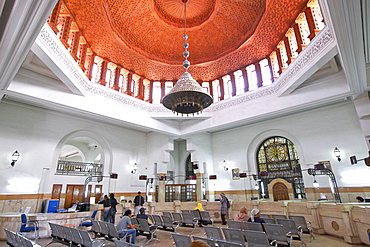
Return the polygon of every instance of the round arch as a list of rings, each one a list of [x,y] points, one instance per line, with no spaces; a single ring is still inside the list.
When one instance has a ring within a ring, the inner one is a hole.
[[[301,164],[305,164],[304,153],[301,145],[299,141],[295,137],[295,136],[283,130],[277,129],[273,129],[271,130],[265,131],[258,134],[254,137],[247,148],[246,152],[246,156],[247,162],[250,165],[248,166],[251,170],[251,173],[256,174],[257,172],[257,165],[255,157],[256,152],[258,151],[258,147],[261,145],[264,140],[272,136],[281,136],[286,138],[293,142],[298,152]]]
[[[304,157],[304,153],[301,145],[297,138],[288,132],[283,130],[277,129],[273,129],[271,130],[265,131],[258,134],[253,138],[248,147],[246,152],[247,158],[247,162],[248,162],[251,174],[258,174],[259,169],[258,168],[258,163],[256,159],[256,155],[259,150],[259,148],[263,143],[267,139],[272,138],[270,137],[280,136],[292,142],[297,150],[299,159],[299,163],[301,164],[305,164]],[[268,185],[268,188],[264,188],[269,191],[266,193],[270,194],[272,188],[267,184],[264,185]],[[305,180],[304,177],[305,173],[301,173],[303,185]],[[292,195],[289,191],[289,198],[294,198],[294,192]],[[301,169],[303,170],[302,165],[301,165]]]
[[[268,189],[269,191],[273,191],[275,186],[281,184],[283,184],[287,189],[288,200],[293,200],[294,198],[293,188],[291,183],[290,183],[284,179],[280,178],[277,178],[273,180],[268,184]],[[271,196],[270,199],[272,201],[277,201],[276,198],[274,198],[275,194],[273,193],[272,193],[274,196]]]
[[[58,160],[59,154],[63,146],[68,142],[76,138],[81,137],[86,137],[92,139],[98,143],[101,148],[101,161],[104,166],[103,172],[106,174],[112,172],[112,152],[110,147],[107,141],[103,137],[98,134],[88,130],[77,130],[75,131],[70,133],[64,136],[58,143],[54,151],[54,153],[52,163],[55,164],[55,168],[58,162]]]

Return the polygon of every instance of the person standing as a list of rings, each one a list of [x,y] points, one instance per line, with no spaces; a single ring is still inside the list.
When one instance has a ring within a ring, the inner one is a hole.
[[[139,190],[138,193],[135,197],[134,200],[135,207],[134,212],[135,215],[139,214],[140,207],[141,208],[142,208],[145,201],[143,196],[141,196],[141,192]]]
[[[122,238],[126,236],[126,242],[130,243],[130,236],[132,236],[131,243],[134,244],[136,243],[136,229],[138,229],[138,227],[137,225],[133,225],[131,221],[132,211],[130,210],[126,210],[123,217],[120,219],[116,227],[117,230],[119,234],[119,238]]]
[[[110,223],[116,224],[115,223],[115,217],[117,210],[116,206],[118,203],[114,196],[114,193],[111,193],[110,196],[111,209],[110,212]]]
[[[110,220],[110,214],[111,204],[109,199],[107,195],[105,195],[103,200],[98,202],[98,204],[103,204],[104,210],[104,221],[109,222]]]
[[[221,213],[222,225],[226,225],[227,224],[226,217],[229,206],[230,205],[228,199],[225,195],[226,194],[222,193],[220,194],[221,198],[220,200],[221,204]]]

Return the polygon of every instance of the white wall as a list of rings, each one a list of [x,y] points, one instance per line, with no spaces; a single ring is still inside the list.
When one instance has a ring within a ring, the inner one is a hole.
[[[145,168],[140,164],[147,164],[147,139],[145,133],[100,123],[96,121],[59,114],[44,110],[21,107],[14,104],[1,102],[0,107],[0,148],[1,152],[0,161],[0,193],[24,193],[51,192],[52,184],[62,183],[77,184],[83,184],[86,177],[74,176],[53,176],[56,166],[55,151],[62,139],[74,132],[90,132],[100,137],[100,142],[106,142],[106,156],[110,156],[106,165],[109,169],[104,169],[104,175],[114,172],[119,173],[118,180],[112,181],[105,178],[102,183],[104,193],[111,192],[121,192],[134,191],[141,186],[137,174],[131,174],[132,164],[138,162],[140,171]],[[16,149],[20,154],[20,158],[14,167],[10,167],[11,155]],[[45,177],[45,183],[40,184],[42,188],[38,188],[41,176]],[[51,170],[42,169],[47,167]]]
[[[105,160],[109,163],[109,169],[104,171],[105,176],[114,171],[119,174],[118,180],[111,181],[104,179],[103,183],[104,193],[111,192],[134,192],[138,190],[145,191],[145,182],[137,180],[140,174],[154,175],[154,163],[158,164],[158,173],[166,173],[167,166],[172,167],[175,160],[170,158],[170,152],[174,150],[174,137],[156,133],[149,134],[129,129],[101,123],[96,121],[69,116],[31,107],[26,107],[3,101],[0,105],[0,177],[0,193],[4,194],[31,193],[51,193],[52,184],[60,183],[82,184],[86,177],[58,176],[53,176],[56,167],[55,150],[62,140],[72,133],[80,131],[94,133],[105,146]],[[209,181],[208,187],[209,191],[220,190],[236,190],[253,189],[254,183],[249,179],[231,180],[231,168],[240,168],[241,172],[246,171],[250,174],[256,173],[256,149],[265,138],[276,135],[281,135],[291,140],[296,145],[300,158],[302,169],[307,169],[319,161],[330,160],[337,179],[338,187],[363,186],[369,186],[370,168],[365,166],[363,162],[351,167],[348,157],[355,155],[360,158],[368,156],[367,147],[353,103],[342,103],[340,104],[287,116],[268,121],[262,122],[215,133],[201,133],[183,138],[187,140],[186,152],[192,152],[193,161],[197,161],[202,169],[204,163],[208,174],[217,174],[219,178],[215,181]],[[15,166],[11,168],[11,154],[17,149],[21,156]],[[342,162],[338,162],[335,157],[333,151],[336,146],[341,150]],[[329,187],[328,177],[317,177],[318,182],[324,187]],[[304,172],[305,186],[312,187],[312,178]],[[139,166],[137,174],[131,174],[132,166],[136,161]],[[228,162],[229,171],[225,172],[221,164],[224,159]],[[39,185],[41,177],[45,180]]]
[[[370,185],[367,178],[370,176],[370,168],[365,166],[363,162],[353,166],[350,165],[349,158],[352,154],[361,157],[367,157],[367,147],[353,103],[342,103],[340,104],[287,116],[234,129],[213,134],[213,150],[214,170],[218,174],[220,183],[216,184],[215,190],[242,190],[246,184],[242,180],[231,180],[231,171],[224,172],[221,165],[221,161],[225,160],[230,164],[231,168],[237,167],[242,171],[250,171],[250,174],[256,173],[256,150],[263,140],[271,136],[279,135],[288,138],[296,145],[299,155],[302,169],[312,168],[314,164],[320,161],[330,161],[339,187]],[[327,176],[317,176],[317,179],[321,186],[329,187],[329,181]],[[306,187],[312,187],[312,177],[303,172]],[[333,152],[335,146],[341,150],[342,161],[338,162]],[[247,188],[251,189],[254,183],[246,183]]]

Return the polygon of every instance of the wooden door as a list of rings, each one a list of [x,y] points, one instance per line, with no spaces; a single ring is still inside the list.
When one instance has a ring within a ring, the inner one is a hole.
[[[56,199],[60,200],[60,197],[62,189],[62,184],[54,184],[52,190],[52,191],[51,199]]]
[[[95,196],[95,203],[99,203],[98,202],[102,196],[103,195],[102,192],[102,185],[95,185],[95,194],[94,192]]]
[[[71,203],[77,201],[82,202],[83,198],[84,189],[84,185],[71,185],[67,184],[66,195],[65,203],[64,208],[69,208]]]
[[[285,184],[281,183],[276,183],[273,187],[273,193],[274,201],[285,200],[289,200],[288,188],[287,188]]]

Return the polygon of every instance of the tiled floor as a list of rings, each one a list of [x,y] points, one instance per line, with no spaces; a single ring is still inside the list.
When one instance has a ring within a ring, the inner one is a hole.
[[[352,245],[344,242],[344,240],[339,238],[334,237],[325,235],[315,235],[316,239],[309,243],[309,235],[305,233],[304,240],[308,247],[342,247],[355,246],[359,247],[368,245]],[[146,245],[147,238],[143,236],[138,236],[136,243],[138,245],[154,247],[161,247],[174,246],[173,241],[170,237],[172,231],[159,230],[157,236],[162,242],[157,242],[153,241]],[[177,233],[189,235],[204,236],[204,232],[203,228],[199,228],[199,231],[192,234],[193,228],[189,227],[180,227],[177,229]],[[37,242],[43,246],[50,242],[50,239],[39,239]],[[293,241],[292,247],[299,247],[299,241]],[[5,241],[0,241],[0,247],[4,247],[7,246]],[[57,246],[63,246],[57,243],[49,244],[50,247]],[[109,243],[105,246],[115,246],[114,243]],[[222,225],[214,224],[217,226],[221,226]]]

